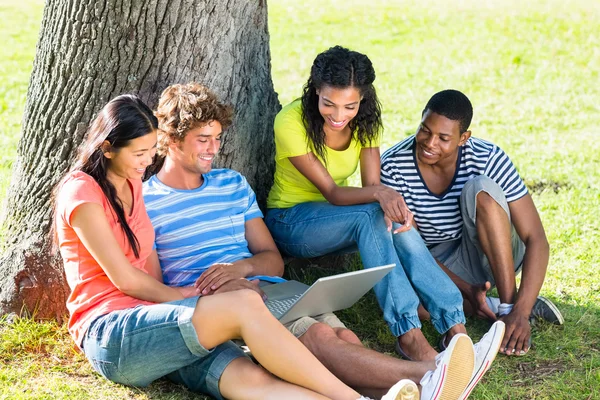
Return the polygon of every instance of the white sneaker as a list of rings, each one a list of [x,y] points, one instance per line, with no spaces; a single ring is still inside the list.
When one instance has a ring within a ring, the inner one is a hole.
[[[381,400],[419,400],[419,391],[416,383],[411,380],[407,379],[402,379],[389,389],[388,393],[382,397]]]
[[[489,369],[499,350],[505,331],[505,324],[501,321],[496,321],[478,343],[474,345],[475,355],[475,367],[470,381],[463,393],[459,398],[459,400],[463,400],[467,399],[473,389],[483,376]]]
[[[428,371],[420,381],[421,387],[421,400],[458,400],[466,389],[473,374],[475,359],[474,347],[470,338],[464,334],[458,334],[453,337],[448,345],[446,350],[436,356],[436,369],[433,371]]]

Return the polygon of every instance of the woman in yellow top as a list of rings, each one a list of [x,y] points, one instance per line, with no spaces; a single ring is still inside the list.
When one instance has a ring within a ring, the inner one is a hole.
[[[396,350],[407,359],[430,360],[437,354],[422,334],[417,309],[421,301],[430,314],[433,325],[447,340],[456,334],[465,332],[461,293],[451,280],[437,265],[417,231],[411,227],[412,216],[400,194],[380,183],[380,155],[379,146],[382,127],[380,106],[373,83],[376,75],[368,56],[336,45],[320,54],[315,59],[301,98],[284,107],[275,119],[276,168],[273,186],[269,194],[266,222],[280,250],[289,256],[305,258],[335,253],[359,250],[364,268],[396,263],[396,268],[375,286],[375,293],[391,331],[398,339]],[[360,161],[362,187],[348,187],[347,179],[356,169]]]

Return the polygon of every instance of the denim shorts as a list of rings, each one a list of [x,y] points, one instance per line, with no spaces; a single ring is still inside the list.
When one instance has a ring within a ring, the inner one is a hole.
[[[223,372],[230,362],[237,358],[246,356],[240,348],[231,342],[226,342],[210,350],[205,349],[199,342],[192,321],[192,316],[199,297],[194,297],[178,301],[138,307],[111,312],[95,319],[90,325],[84,337],[82,345],[84,353],[96,371],[111,381],[131,386],[141,387],[149,385],[154,380],[165,377],[177,383],[183,384],[193,391],[208,394],[218,399],[222,398],[219,391],[219,381]]]

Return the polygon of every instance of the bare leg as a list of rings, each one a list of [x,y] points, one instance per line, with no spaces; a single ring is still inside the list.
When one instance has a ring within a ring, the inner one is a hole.
[[[313,399],[327,399],[316,393],[304,388],[299,387],[278,379],[261,367],[255,364],[247,358],[238,358],[230,363],[223,373],[219,382],[219,389],[223,397],[230,399],[249,400],[271,400],[288,399],[292,400]]]
[[[500,299],[502,303],[514,303],[517,291],[512,251],[511,236],[511,225],[506,213],[502,207],[488,194],[483,191],[477,194],[476,204],[477,202],[476,210],[477,214],[476,223],[477,232],[480,244],[484,253],[488,258],[496,284]]]
[[[418,361],[427,361],[434,360],[436,355],[438,354],[429,343],[420,329],[415,329],[410,330],[403,335],[398,337],[399,344],[403,351],[412,359]]]
[[[387,392],[389,388],[401,379],[408,378],[418,383],[428,370],[436,369],[434,361],[424,362],[410,362],[382,354],[364,347],[357,336],[350,330],[342,328],[333,328],[321,322],[313,325],[299,339],[331,372],[345,383],[363,393],[372,397],[379,397]]]
[[[311,390],[333,399],[357,399],[361,396],[355,391],[344,384],[332,374],[268,311],[259,295],[250,289],[237,291],[203,297],[198,301],[192,320],[197,333],[199,342],[206,348],[211,348],[233,338],[243,338],[257,360],[268,370],[284,380]]]
[[[419,304],[417,311],[419,319],[422,321],[426,320],[430,320],[430,315],[428,311],[424,308],[422,304]]]

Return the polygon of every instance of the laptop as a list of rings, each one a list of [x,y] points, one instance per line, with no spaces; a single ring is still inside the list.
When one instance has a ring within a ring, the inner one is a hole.
[[[348,308],[353,305],[378,282],[394,268],[395,264],[388,265],[344,273],[320,278],[310,286],[294,280],[260,287],[267,294],[268,298],[265,304],[272,314],[284,324],[304,316],[313,316]]]

